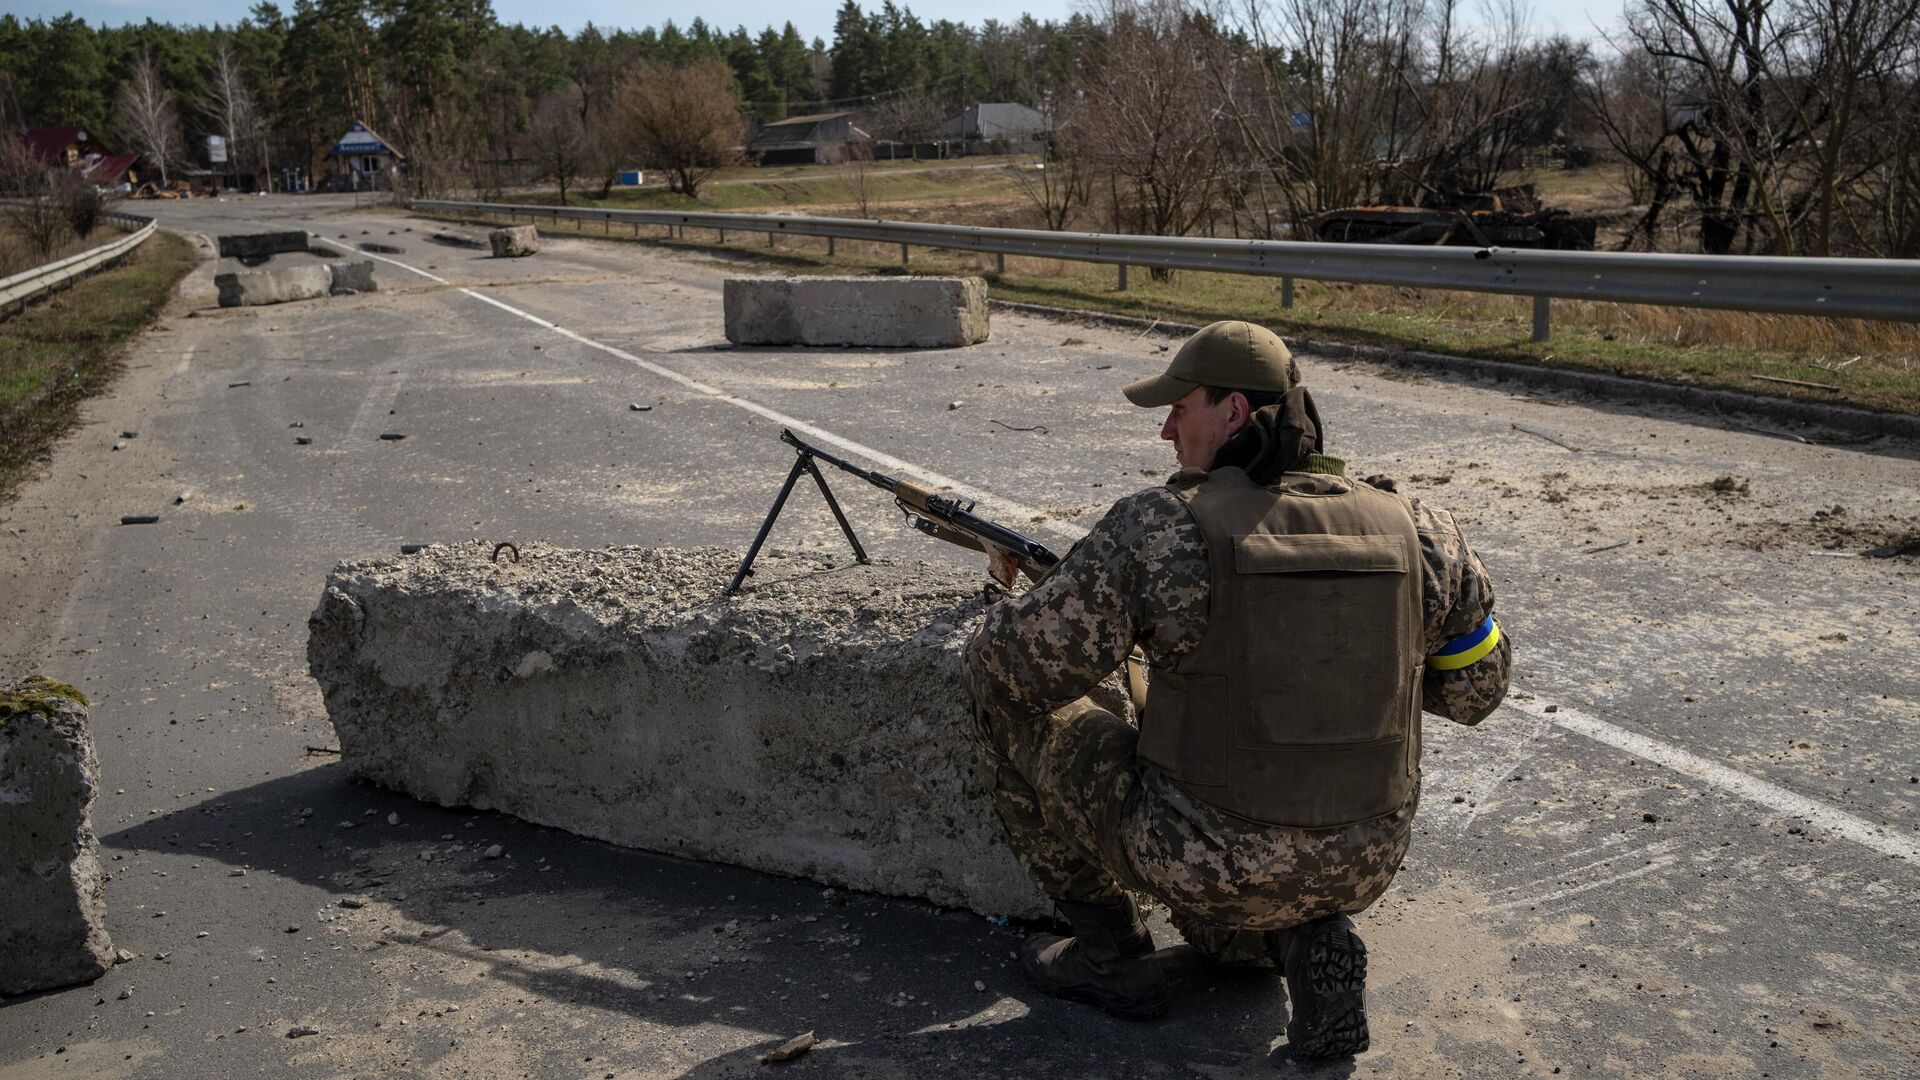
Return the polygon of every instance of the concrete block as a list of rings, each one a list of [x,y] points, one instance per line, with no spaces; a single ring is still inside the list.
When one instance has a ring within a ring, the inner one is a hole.
[[[344,562],[332,572],[309,624],[308,657],[352,773],[436,804],[492,809],[618,844],[998,914],[1038,918],[1049,909],[1009,852],[984,790],[970,735],[970,703],[959,677],[959,652],[982,607],[975,575],[953,570],[763,552],[750,587],[731,599],[720,597],[741,555],[732,549],[577,551],[528,544],[519,562],[491,562],[487,545],[435,546],[395,561]]]
[[[216,275],[215,284],[219,292],[219,307],[266,305],[328,296],[332,288],[333,275],[329,264],[316,263],[249,270]]]
[[[0,994],[17,994],[91,981],[111,967],[113,948],[105,927],[101,871],[90,816],[98,788],[98,765],[87,724],[88,704],[74,688],[34,676],[0,686],[0,959]]]
[[[885,347],[946,347],[970,345],[987,340],[989,329],[986,283],[978,277],[948,278],[803,277],[799,278],[728,278],[724,284],[725,335],[731,342],[747,345],[843,345]]]
[[[374,278],[374,264],[372,260],[330,262],[327,267],[331,273],[330,293],[339,294],[351,292],[376,292],[378,288]]]
[[[489,241],[493,257],[519,257],[526,256],[539,252],[538,230],[532,224],[497,228],[490,232]]]
[[[309,247],[309,234],[304,231],[277,232],[222,236],[218,238],[219,255],[224,258],[235,258],[245,261],[264,260],[274,255],[307,251]]]

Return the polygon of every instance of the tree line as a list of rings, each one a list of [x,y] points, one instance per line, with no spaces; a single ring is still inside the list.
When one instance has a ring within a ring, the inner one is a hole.
[[[264,2],[233,27],[93,26],[72,17],[26,21],[0,15],[0,127],[75,123],[105,131],[163,165],[195,160],[203,135],[222,134],[240,168],[263,173],[290,163],[312,171],[349,122],[365,120],[408,154],[407,185],[416,193],[462,188],[490,193],[533,172],[608,189],[622,167],[668,169],[675,188],[696,196],[704,173],[734,155],[757,121],[848,108],[874,137],[911,142],[963,107],[986,100],[1026,103],[1048,118],[1047,168],[1021,173],[1043,223],[1170,235],[1227,228],[1242,236],[1297,237],[1316,213],[1349,205],[1438,202],[1455,193],[1499,190],[1533,167],[1594,161],[1612,170],[1636,206],[1624,247],[1920,257],[1920,0],[1625,0],[1623,31],[1593,42],[1539,35],[1514,0],[1224,0],[1110,0],[1063,21],[927,22],[889,0],[872,11],[845,0],[829,41],[805,39],[792,27],[724,31],[706,24],[567,33],[498,22],[487,0],[298,0],[289,11]]]

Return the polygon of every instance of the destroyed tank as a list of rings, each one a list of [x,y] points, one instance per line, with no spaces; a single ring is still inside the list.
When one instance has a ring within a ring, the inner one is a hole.
[[[1555,250],[1593,250],[1597,221],[1559,208],[1509,209],[1498,194],[1477,194],[1434,201],[1440,205],[1351,207],[1329,211],[1311,218],[1308,223],[1317,239],[1327,242],[1550,249]]]

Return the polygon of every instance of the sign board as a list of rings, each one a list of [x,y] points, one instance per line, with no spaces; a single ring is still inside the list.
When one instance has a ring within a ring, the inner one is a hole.
[[[228,160],[228,155],[224,137],[217,135],[208,135],[206,141],[209,164],[225,164]]]

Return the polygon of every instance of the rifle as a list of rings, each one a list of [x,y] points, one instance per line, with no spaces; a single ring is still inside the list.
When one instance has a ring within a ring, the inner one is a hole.
[[[870,561],[815,461],[823,461],[892,494],[910,526],[932,537],[972,550],[1008,556],[1027,577],[1036,582],[1059,561],[1059,556],[1032,538],[972,513],[975,504],[939,494],[915,484],[861,468],[805,442],[788,429],[782,429],[781,440],[796,448],[796,459],[781,490],[725,594],[735,593],[751,570],[751,566],[801,474],[810,474],[820,489],[861,565]]]

